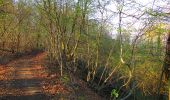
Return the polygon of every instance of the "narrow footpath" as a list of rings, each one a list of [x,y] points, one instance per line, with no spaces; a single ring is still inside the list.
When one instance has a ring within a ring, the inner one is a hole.
[[[47,71],[46,71],[45,67],[42,66],[42,61],[40,61],[44,58],[45,54],[46,53],[40,53],[35,56],[28,56],[22,57],[14,61],[12,61],[5,65],[0,65],[0,100],[49,100],[50,98],[50,97],[43,93],[43,89],[41,85],[41,84],[45,79],[47,75]]]

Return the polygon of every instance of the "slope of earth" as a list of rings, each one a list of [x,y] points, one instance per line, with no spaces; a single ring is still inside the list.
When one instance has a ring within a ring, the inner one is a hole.
[[[0,100],[103,100],[102,98],[88,88],[87,87],[86,83],[77,78],[73,75],[72,74],[68,74],[62,77],[57,73],[55,74],[49,74],[47,67],[45,67],[44,63],[44,59],[46,55],[46,53],[42,52],[44,53],[39,53],[33,56],[31,55],[22,57],[16,60],[14,60],[4,65],[0,65]],[[68,79],[67,75],[68,76],[70,77]]]

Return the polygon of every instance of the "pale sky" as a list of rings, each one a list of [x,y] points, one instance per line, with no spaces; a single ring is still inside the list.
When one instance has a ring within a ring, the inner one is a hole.
[[[168,11],[170,11],[170,0],[169,1],[167,0],[155,0],[154,7],[153,4],[154,0],[130,0],[132,1],[136,1],[136,3],[138,4],[133,4],[135,5],[131,7],[127,7],[123,8],[127,11],[123,11],[127,14],[130,15],[136,15],[140,14],[139,15],[143,13],[144,11],[150,9],[148,8],[158,9],[159,6],[161,11],[161,7],[167,7],[167,9],[163,9]],[[110,23],[109,24],[112,29],[112,32],[109,34],[111,34],[115,35],[113,34],[117,33],[118,24],[119,20],[117,15],[112,12],[117,12],[117,8],[115,2],[113,2],[117,0],[111,0],[110,5],[106,6],[107,11],[108,12],[104,11],[104,19],[109,18],[106,23]],[[143,27],[144,20],[142,19],[139,20],[134,18],[130,16],[129,17],[125,16],[127,17],[122,19],[122,23],[126,24],[126,27],[134,28],[138,30]],[[99,10],[98,9],[97,13],[92,15],[94,19],[101,19],[101,15]],[[140,5],[136,5],[139,4],[144,6],[142,8],[141,6],[139,10],[139,6]],[[106,0],[99,0],[102,2],[108,1]],[[127,2],[126,0],[123,1]],[[14,0],[17,1],[19,0]]]
[[[128,14],[128,15],[141,15],[145,11],[153,8],[153,9],[157,9],[159,13],[159,11],[162,11],[161,7],[167,7],[167,9],[166,10],[169,10],[170,11],[170,6],[169,5],[170,5],[170,1],[167,1],[165,2],[165,0],[155,0],[155,2],[153,7],[153,2],[154,2],[154,0],[135,0],[137,2],[133,6],[131,6],[130,5],[128,7],[124,7],[124,11],[123,12],[125,12],[126,14]],[[116,13],[115,16],[112,16],[112,15],[114,15],[113,12],[117,12],[117,7],[116,7],[117,6],[115,2],[110,2],[110,5],[108,5],[106,8],[107,9],[107,12],[104,12],[105,19],[109,17],[109,20],[107,22],[111,24],[111,27],[114,28],[112,29],[112,33],[111,34],[115,35],[115,33],[117,33],[116,29],[118,28],[118,22],[119,22],[119,19],[118,16],[116,16]],[[122,22],[125,25],[125,27],[128,27],[128,28],[130,27],[130,28],[132,28],[132,29],[134,28],[138,30],[141,29],[143,27],[143,23],[147,22],[147,20],[144,20],[141,18],[141,19],[137,19],[130,16],[128,18],[127,16],[124,16],[125,18],[122,19]],[[101,19],[101,16],[100,16],[101,15],[100,12],[97,12],[97,16],[96,16],[96,19]],[[142,5],[143,7],[141,7],[139,8],[139,5],[138,4]],[[143,18],[147,16],[143,16]],[[128,2],[125,0],[125,2]],[[101,0],[101,2],[103,1]],[[110,17],[111,15],[112,17]],[[114,1],[114,0],[111,0]],[[169,3],[168,2],[169,2]],[[164,9],[165,10],[165,9]],[[113,37],[114,37],[114,36]]]

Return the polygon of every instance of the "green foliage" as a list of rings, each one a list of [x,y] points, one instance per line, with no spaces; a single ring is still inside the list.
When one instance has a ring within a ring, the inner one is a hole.
[[[111,93],[111,97],[113,97],[118,98],[119,96],[119,95],[116,89],[112,89]]]
[[[166,16],[166,14],[161,12],[155,11],[152,10],[152,9],[149,9],[148,11],[147,9],[147,13],[150,15],[155,17],[160,16]]]
[[[3,4],[3,0],[0,0],[0,8]]]
[[[68,84],[70,81],[70,79],[68,75],[66,74],[64,74],[60,79],[60,81],[64,84]]]
[[[87,99],[83,96],[78,96],[77,100],[85,100]]]

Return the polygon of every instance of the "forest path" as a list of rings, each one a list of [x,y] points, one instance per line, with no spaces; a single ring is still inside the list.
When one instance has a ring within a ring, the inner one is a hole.
[[[35,56],[28,56],[22,57],[16,60],[12,61],[5,65],[0,65],[0,100],[50,100],[48,96],[43,93],[43,89],[41,84],[45,79],[46,81],[46,77],[48,74],[45,67],[43,65],[42,61],[44,57],[47,54],[43,53],[40,53]]]

